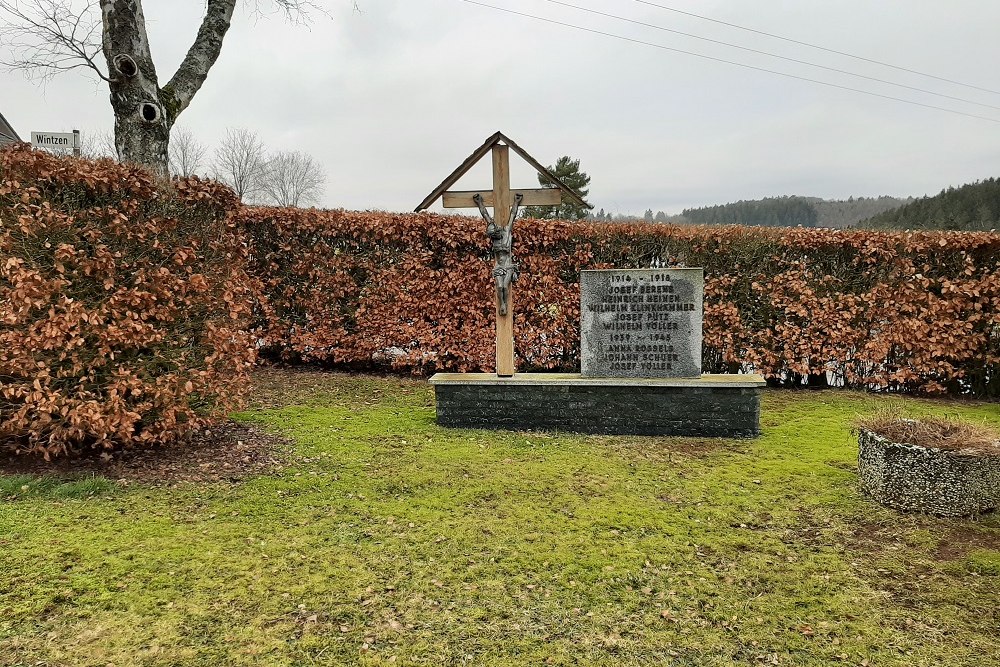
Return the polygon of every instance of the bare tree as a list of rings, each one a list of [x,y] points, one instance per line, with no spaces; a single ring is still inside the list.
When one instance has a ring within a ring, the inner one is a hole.
[[[109,158],[117,160],[117,151],[114,138],[114,134],[109,130],[90,132],[84,129],[81,133],[81,156],[91,159],[104,158]]]
[[[267,163],[265,149],[257,134],[247,129],[228,129],[225,136],[215,152],[212,170],[214,178],[223,182],[233,188],[242,201],[255,202],[260,189]]]
[[[169,147],[169,159],[170,171],[172,175],[186,177],[192,176],[199,172],[204,163],[208,150],[207,146],[198,141],[190,130],[185,127],[175,127],[172,132]]]
[[[316,204],[323,193],[323,187],[326,181],[326,175],[321,165],[308,154],[297,151],[278,152],[269,157],[264,169],[260,187],[264,200],[278,206],[306,206]]]
[[[88,0],[0,0],[0,17],[7,19],[0,26],[0,41],[9,53],[8,57],[0,59],[0,63],[10,69],[23,71],[28,75],[47,79],[61,72],[84,68],[96,73],[104,81],[110,80],[103,65],[101,15],[95,11],[95,3]]]
[[[108,84],[115,118],[115,141],[118,154],[123,161],[146,165],[162,174],[167,174],[170,131],[180,114],[189,106],[220,54],[238,0],[205,0],[205,14],[193,43],[177,70],[165,85],[160,86],[146,30],[142,0],[0,0],[0,45],[9,55],[0,59],[0,64],[43,78],[61,72],[83,68],[92,72]],[[270,0],[271,6],[280,10],[292,21],[307,20],[309,9],[318,9],[310,0]],[[250,0],[249,5],[260,12],[259,0]]]

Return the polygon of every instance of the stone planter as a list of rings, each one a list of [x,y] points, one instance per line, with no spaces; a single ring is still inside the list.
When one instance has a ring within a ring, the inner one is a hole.
[[[893,442],[867,429],[859,429],[859,477],[862,491],[884,505],[900,510],[913,511],[942,516],[966,516],[987,512],[1000,506],[1000,454],[983,454],[918,446],[911,444]]]

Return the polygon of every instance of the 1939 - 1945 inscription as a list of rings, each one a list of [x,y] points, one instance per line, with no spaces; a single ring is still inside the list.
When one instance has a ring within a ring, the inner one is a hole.
[[[581,276],[581,348],[582,376],[587,377],[653,378],[696,377],[701,376],[701,360],[704,278],[702,268],[677,268],[673,269],[639,269],[582,271]]]

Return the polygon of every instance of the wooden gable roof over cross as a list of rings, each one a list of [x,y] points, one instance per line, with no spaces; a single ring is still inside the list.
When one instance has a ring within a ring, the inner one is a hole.
[[[496,288],[496,372],[499,377],[509,377],[515,375],[514,322],[514,310],[511,300],[512,284],[520,274],[520,269],[513,255],[513,227],[519,207],[523,205],[544,206],[560,205],[563,196],[587,208],[593,208],[517,144],[499,131],[491,136],[420,203],[415,212],[424,211],[442,196],[445,208],[478,207],[487,225],[486,231],[496,263],[491,274]],[[511,190],[510,184],[509,153],[511,149],[552,183],[555,187],[521,190]],[[493,184],[491,190],[475,191],[447,191],[477,163],[492,152]],[[487,212],[487,207],[493,207],[493,217]]]
[[[507,146],[557,187],[553,188],[522,190],[511,190],[511,196],[522,195],[522,205],[558,205],[561,201],[558,193],[587,208],[594,208],[581,198],[550,171],[507,136],[499,131],[492,135],[463,162],[415,208],[415,212],[420,212],[430,207],[439,197],[443,197],[445,208],[474,207],[473,198],[477,191],[462,191],[448,192],[448,188],[452,186],[496,146],[501,145]],[[485,206],[494,206],[493,195],[489,190],[482,192]]]

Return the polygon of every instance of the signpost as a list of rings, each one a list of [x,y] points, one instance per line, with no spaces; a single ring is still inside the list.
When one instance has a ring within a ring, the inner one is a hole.
[[[55,149],[72,150],[73,155],[80,156],[81,152],[80,130],[74,130],[69,133],[37,132],[31,131],[31,143],[34,148]]]
[[[561,204],[563,195],[590,208],[578,195],[514,142],[498,131],[475,151],[414,210],[419,212],[429,207],[441,196],[444,208],[467,208],[478,207],[487,224],[487,235],[491,240],[496,264],[492,274],[496,285],[496,375],[509,378],[515,374],[514,347],[514,313],[510,283],[517,279],[519,269],[512,255],[513,242],[512,227],[518,207],[526,205],[541,206]],[[510,190],[509,152],[512,150],[553,183],[555,187],[520,190]],[[493,185],[491,190],[473,191],[446,191],[488,153],[492,153]],[[488,214],[486,207],[493,207],[493,216]]]

